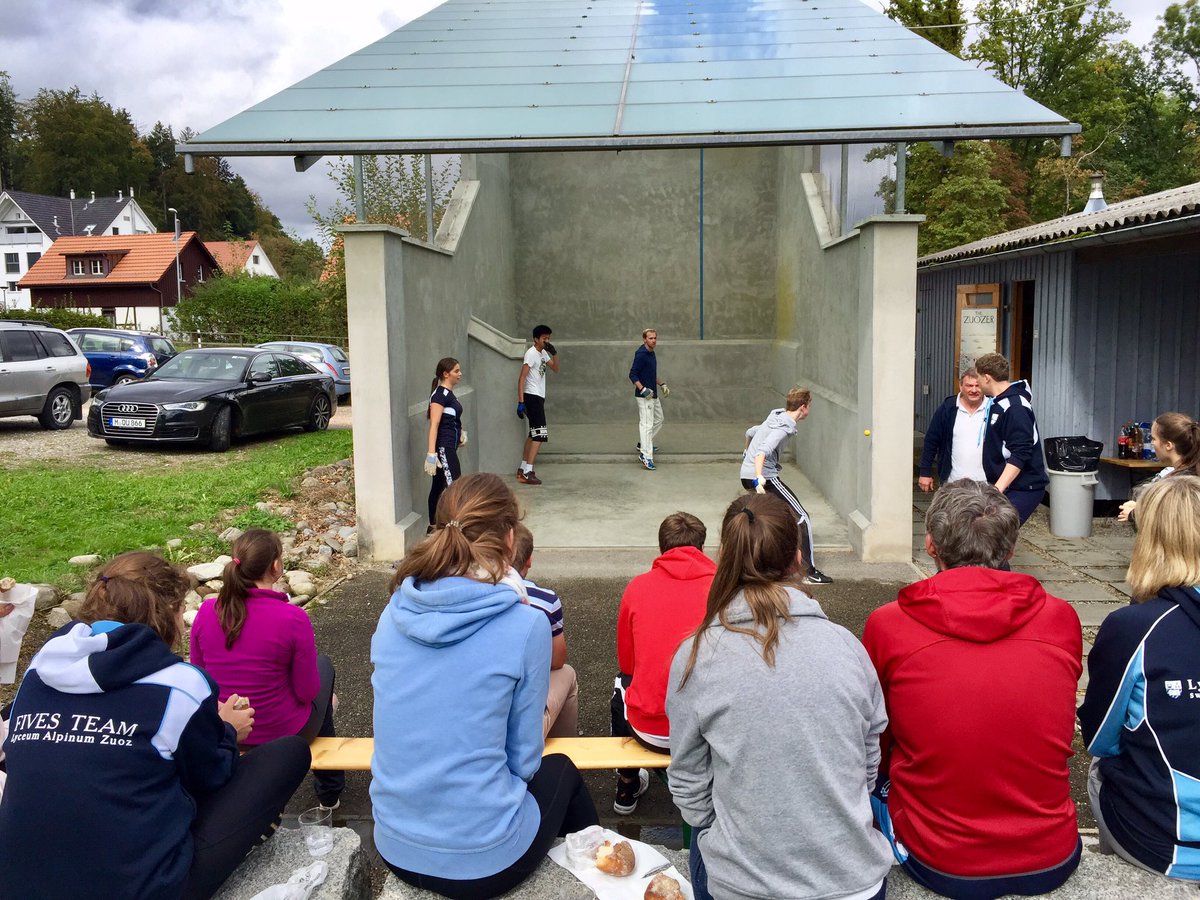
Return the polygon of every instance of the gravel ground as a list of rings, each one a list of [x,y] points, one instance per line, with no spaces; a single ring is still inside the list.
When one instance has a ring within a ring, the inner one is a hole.
[[[140,468],[160,468],[164,465],[181,465],[198,453],[209,452],[191,447],[175,447],[111,448],[101,440],[88,437],[86,422],[90,402],[84,406],[83,419],[62,431],[45,431],[34,417],[21,417],[0,418],[0,470],[21,461],[36,459],[69,459],[101,467],[117,467],[133,470]],[[338,406],[329,428],[348,430],[351,426],[351,408],[348,403]],[[251,443],[259,438],[250,438]]]

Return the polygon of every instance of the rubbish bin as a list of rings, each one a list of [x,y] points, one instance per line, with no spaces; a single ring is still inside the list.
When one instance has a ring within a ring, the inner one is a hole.
[[[1059,537],[1089,537],[1092,532],[1093,507],[1099,460],[1103,450],[1103,443],[1079,436],[1049,438],[1044,444],[1049,481],[1050,507],[1050,532]]]

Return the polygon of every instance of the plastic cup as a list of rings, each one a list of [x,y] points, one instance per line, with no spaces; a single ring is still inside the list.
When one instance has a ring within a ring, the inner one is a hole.
[[[308,851],[313,858],[319,858],[325,856],[334,848],[334,838],[332,826],[332,810],[315,807],[300,814],[298,820]]]

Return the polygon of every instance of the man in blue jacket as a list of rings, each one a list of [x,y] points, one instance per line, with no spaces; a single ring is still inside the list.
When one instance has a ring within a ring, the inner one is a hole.
[[[994,484],[1017,509],[1022,525],[1040,503],[1048,485],[1041,441],[1027,383],[1023,380],[1011,381],[1009,361],[1000,353],[990,353],[977,358],[975,367],[979,374],[982,392],[991,399],[983,447],[983,466],[988,482]]]
[[[635,352],[629,378],[633,385],[639,412],[639,459],[645,469],[652,470],[656,468],[653,458],[654,447],[653,442],[663,423],[663,414],[659,396],[668,397],[670,392],[666,384],[657,377],[657,359],[655,353],[657,331],[651,328],[642,332],[643,343]]]
[[[937,461],[938,479],[942,485],[963,478],[986,482],[982,459],[982,448],[987,412],[977,370],[973,367],[966,370],[960,378],[960,392],[947,398],[937,409],[931,419],[925,437],[919,467],[918,486],[926,493],[933,489],[933,470],[935,457]]]

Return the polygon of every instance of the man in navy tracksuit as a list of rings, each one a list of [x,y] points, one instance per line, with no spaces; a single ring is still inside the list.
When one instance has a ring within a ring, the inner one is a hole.
[[[1048,485],[1041,442],[1027,384],[1024,380],[1010,381],[1009,361],[998,352],[980,356],[975,363],[983,393],[991,398],[983,447],[983,467],[988,482],[994,484],[1017,509],[1022,525],[1039,505]]]
[[[918,486],[926,493],[933,489],[933,470],[936,457],[939,482],[943,484],[964,478],[980,481],[986,481],[982,460],[982,445],[988,411],[979,382],[979,375],[973,367],[963,373],[960,378],[960,392],[947,398],[933,414],[925,435],[919,467]]]
[[[663,425],[663,414],[659,396],[666,397],[670,392],[666,384],[657,377],[657,359],[655,353],[658,333],[653,329],[645,329],[642,334],[643,344],[636,349],[628,378],[633,385],[639,412],[639,440],[638,444],[639,460],[646,470],[655,470],[653,440]]]

